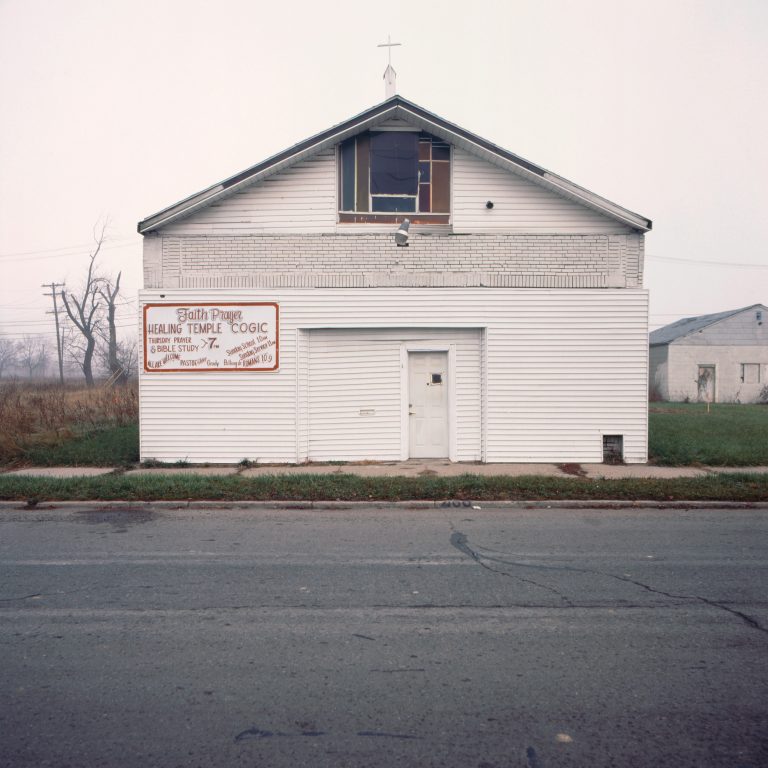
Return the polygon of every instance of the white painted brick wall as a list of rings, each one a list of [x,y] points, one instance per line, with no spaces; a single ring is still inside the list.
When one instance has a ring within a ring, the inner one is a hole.
[[[715,397],[717,402],[735,402],[748,403],[757,401],[768,377],[768,347],[752,345],[746,346],[706,346],[671,344],[668,348],[667,389],[667,397],[674,402],[689,399],[695,402],[698,398],[698,374],[700,365],[715,365]],[[760,364],[760,383],[745,383],[740,380],[742,363]]]
[[[145,286],[149,288],[198,287],[382,287],[407,286],[578,287],[640,287],[642,277],[641,250],[642,235],[563,235],[541,234],[412,235],[407,248],[398,248],[391,233],[359,233],[338,235],[196,235],[160,237],[161,259],[155,237],[145,239]]]

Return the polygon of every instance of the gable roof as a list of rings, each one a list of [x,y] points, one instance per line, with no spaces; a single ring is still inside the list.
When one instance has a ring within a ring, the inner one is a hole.
[[[685,336],[695,333],[720,321],[746,311],[759,308],[764,309],[768,314],[768,308],[761,304],[756,304],[729,311],[681,319],[656,330],[650,334],[650,346],[670,343]]]
[[[651,221],[587,190],[436,115],[398,95],[391,98],[343,122],[309,138],[233,176],[203,190],[142,220],[138,225],[138,233],[146,234],[240,190],[245,187],[279,172],[350,137],[393,119],[403,120],[422,129],[496,165],[519,175],[559,195],[573,200],[633,228],[643,231],[651,230]]]

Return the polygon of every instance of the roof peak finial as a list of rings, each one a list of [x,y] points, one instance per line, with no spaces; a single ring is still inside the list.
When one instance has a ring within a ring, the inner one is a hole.
[[[396,95],[396,72],[392,66],[391,61],[391,48],[402,45],[399,43],[391,43],[391,37],[388,33],[388,42],[385,44],[378,44],[377,47],[386,47],[388,50],[388,64],[383,76],[385,83],[385,99],[389,99]]]

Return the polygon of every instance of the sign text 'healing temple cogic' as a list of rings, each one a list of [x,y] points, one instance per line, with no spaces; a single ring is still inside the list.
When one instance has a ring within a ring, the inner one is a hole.
[[[144,371],[159,371],[275,371],[278,367],[279,335],[279,309],[276,303],[255,302],[251,303],[213,303],[149,304],[144,306]]]

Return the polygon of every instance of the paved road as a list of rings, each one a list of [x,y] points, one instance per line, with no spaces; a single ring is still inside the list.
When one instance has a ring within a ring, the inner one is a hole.
[[[768,514],[764,511],[391,509],[339,510],[97,510],[0,511],[0,766],[70,767],[234,766],[548,768],[552,766],[723,766],[768,766]]]

